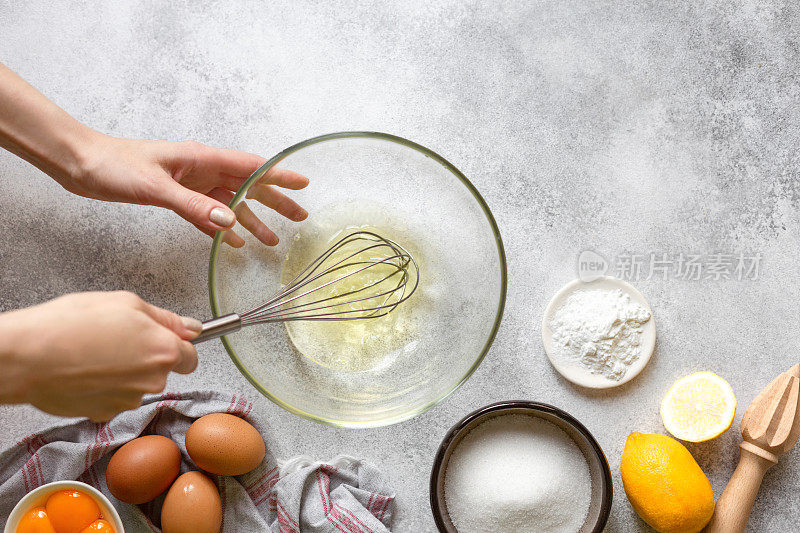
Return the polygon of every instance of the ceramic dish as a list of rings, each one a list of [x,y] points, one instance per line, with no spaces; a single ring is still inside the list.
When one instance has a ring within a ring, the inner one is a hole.
[[[629,283],[614,277],[604,276],[589,282],[585,282],[579,279],[574,280],[563,287],[552,297],[545,310],[542,320],[542,338],[545,350],[552,365],[563,377],[571,382],[584,387],[601,389],[614,387],[624,384],[636,377],[645,367],[651,358],[654,351],[656,339],[656,327],[653,312],[643,294]],[[628,367],[623,377],[619,380],[613,380],[598,374],[593,374],[578,364],[556,356],[553,349],[552,334],[549,323],[553,315],[571,294],[580,290],[597,290],[620,290],[629,296],[632,302],[640,304],[650,312],[650,318],[642,327],[642,331],[639,357]]]
[[[448,515],[444,492],[444,481],[448,463],[453,452],[461,441],[472,429],[494,417],[515,414],[519,414],[537,417],[551,422],[567,433],[584,455],[588,463],[591,476],[591,501],[586,521],[578,533],[598,533],[602,531],[608,518],[612,504],[613,486],[608,462],[602,450],[590,432],[576,419],[564,411],[548,404],[526,401],[506,401],[489,405],[471,413],[451,428],[445,436],[436,455],[430,479],[430,502],[436,525],[441,533],[458,533]]]
[[[433,151],[405,139],[381,133],[343,132],[309,139],[280,152],[255,172],[239,190],[230,205],[235,208],[254,186],[269,178],[272,167],[294,170],[310,178],[309,187],[288,194],[311,214],[305,222],[291,222],[248,198],[245,202],[282,239],[276,248],[263,246],[239,226],[233,229],[247,241],[239,250],[223,244],[221,233],[214,238],[209,271],[210,296],[213,316],[247,310],[275,293],[280,285],[282,263],[293,241],[300,231],[332,231],[364,224],[385,227],[409,237],[401,243],[420,251],[420,286],[405,306],[414,306],[415,320],[407,339],[377,364],[348,370],[319,364],[311,355],[300,352],[294,338],[290,338],[285,324],[275,323],[251,327],[222,338],[226,350],[243,375],[263,394],[288,411],[315,421],[343,427],[377,427],[406,420],[434,406],[461,385],[480,364],[493,340],[501,320],[506,291],[506,264],[502,242],[494,218],[477,190],[454,166]]]
[[[5,524],[4,533],[15,533],[20,520],[24,514],[33,508],[44,505],[50,495],[57,491],[73,489],[81,491],[92,496],[99,505],[103,518],[112,524],[117,533],[124,533],[124,527],[118,513],[109,500],[97,489],[87,484],[76,481],[56,481],[41,486],[28,493],[19,501],[10,514]]]

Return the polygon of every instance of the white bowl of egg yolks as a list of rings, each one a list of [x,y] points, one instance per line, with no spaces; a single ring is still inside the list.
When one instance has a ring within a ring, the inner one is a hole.
[[[44,507],[49,497],[57,492],[67,490],[77,490],[92,498],[99,508],[102,519],[112,524],[115,533],[124,533],[124,528],[121,520],[117,512],[109,500],[97,489],[87,484],[76,481],[57,481],[46,484],[31,491],[19,501],[10,514],[4,529],[4,533],[16,533],[22,519],[30,511],[37,507]],[[64,507],[63,512],[77,518],[76,513]]]

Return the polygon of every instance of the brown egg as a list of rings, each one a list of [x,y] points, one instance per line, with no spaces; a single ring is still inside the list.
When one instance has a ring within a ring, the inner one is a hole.
[[[183,474],[176,479],[166,496],[161,511],[161,527],[163,533],[219,533],[222,521],[222,506],[220,497],[216,485],[207,477],[198,471],[191,471]]]
[[[148,435],[131,440],[118,449],[111,458],[106,469],[106,482],[110,492],[119,500],[132,504],[140,504],[153,500],[168,488],[180,471],[180,449],[171,439],[157,435]]]
[[[197,466],[206,471],[214,474],[230,476],[245,474],[258,466],[265,456],[265,446],[263,438],[253,426],[239,417],[224,413],[213,413],[197,419],[188,429],[185,436],[185,445],[190,456]]]

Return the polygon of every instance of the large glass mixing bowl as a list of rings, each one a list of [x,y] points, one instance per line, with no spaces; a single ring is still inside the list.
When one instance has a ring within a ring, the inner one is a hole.
[[[250,199],[246,204],[282,239],[277,247],[264,246],[237,224],[234,230],[247,241],[239,250],[222,243],[222,233],[214,238],[210,262],[209,285],[213,316],[249,310],[279,290],[284,259],[298,236],[316,235],[323,240],[342,228],[364,226],[383,230],[413,253],[420,266],[420,284],[416,292],[395,311],[401,322],[391,327],[392,344],[370,362],[349,367],[320,363],[303,337],[309,331],[275,323],[251,326],[221,338],[226,350],[243,375],[265,396],[289,411],[315,421],[343,427],[375,427],[403,421],[429,409],[453,392],[474,372],[486,354],[499,327],[505,301],[507,277],[504,250],[496,222],[481,195],[460,171],[439,155],[422,146],[396,136],[370,132],[342,132],[313,138],[292,146],[270,159],[243,184],[229,205],[236,207],[273,167],[291,169],[311,179],[307,189],[287,193],[311,214],[301,223],[289,221]]]

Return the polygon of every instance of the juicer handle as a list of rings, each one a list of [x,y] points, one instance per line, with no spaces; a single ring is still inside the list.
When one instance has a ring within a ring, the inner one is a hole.
[[[242,320],[239,314],[233,313],[209,320],[203,322],[203,328],[201,332],[198,336],[191,340],[191,344],[197,344],[212,339],[214,339],[226,334],[235,332],[241,329],[242,325]]]
[[[740,446],[740,460],[732,476],[716,504],[714,515],[704,531],[708,533],[744,533],[750,513],[765,473],[777,460],[773,454],[747,442],[742,442]]]

